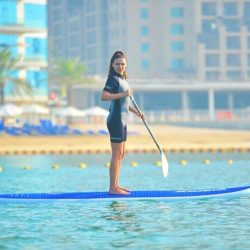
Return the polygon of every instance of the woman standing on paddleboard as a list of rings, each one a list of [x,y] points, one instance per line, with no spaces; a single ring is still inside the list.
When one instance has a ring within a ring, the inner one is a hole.
[[[109,172],[110,174],[110,181],[109,194],[129,194],[129,190],[120,186],[119,185],[119,175],[122,162],[124,156],[125,148],[125,144],[127,137],[127,127],[128,111],[132,112],[143,119],[144,119],[144,115],[139,113],[135,108],[130,105],[129,95],[131,95],[131,91],[127,82],[126,63],[126,58],[123,52],[117,50],[113,55],[110,62],[108,79],[107,80],[102,93],[102,97],[101,97],[103,101],[111,101],[110,111],[109,115],[107,119],[107,125],[110,135],[111,147],[112,151],[112,155]]]

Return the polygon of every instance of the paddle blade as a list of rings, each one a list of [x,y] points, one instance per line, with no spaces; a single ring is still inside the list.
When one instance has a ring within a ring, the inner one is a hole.
[[[166,177],[167,177],[168,173],[168,162],[164,154],[165,153],[161,153],[162,168],[163,176]]]

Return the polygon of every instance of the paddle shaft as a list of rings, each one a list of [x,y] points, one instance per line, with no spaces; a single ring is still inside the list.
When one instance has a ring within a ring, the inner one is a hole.
[[[145,119],[142,119],[142,120],[145,125],[155,144],[160,152],[161,154],[162,152],[162,151],[154,136],[147,123]],[[130,98],[135,107],[140,114],[142,114],[141,110],[140,109],[134,99],[133,96],[130,96]]]

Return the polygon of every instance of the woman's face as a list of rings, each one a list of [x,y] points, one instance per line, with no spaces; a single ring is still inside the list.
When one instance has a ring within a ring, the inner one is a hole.
[[[113,69],[114,67],[115,72],[119,73],[119,74],[123,75],[124,71],[125,73],[126,65],[126,59],[124,58],[119,58],[115,59],[112,65]]]

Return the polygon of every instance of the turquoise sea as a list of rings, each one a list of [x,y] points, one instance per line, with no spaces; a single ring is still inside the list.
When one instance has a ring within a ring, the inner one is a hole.
[[[164,249],[250,249],[250,222],[249,217],[250,195],[245,195],[232,198],[214,198],[202,200],[185,200],[172,202],[161,200],[135,200],[71,202],[13,203],[0,202],[0,249]],[[123,165],[121,175],[121,184],[133,190],[145,190],[180,189],[184,190],[197,189],[214,189],[250,185],[250,156],[246,153],[214,154],[198,154],[167,154],[170,166],[168,178],[162,177],[161,169],[153,164],[161,158],[156,154],[128,154]],[[1,156],[0,165],[3,170],[0,174],[0,193],[53,192],[106,191],[108,186],[108,168],[104,166],[109,160],[109,155],[81,155]],[[79,169],[79,163],[87,163],[87,169]],[[130,167],[132,161],[138,162],[138,167]],[[186,161],[187,165],[180,165],[181,160]],[[25,166],[30,166],[31,170],[24,170]],[[51,168],[55,163],[59,168]]]

